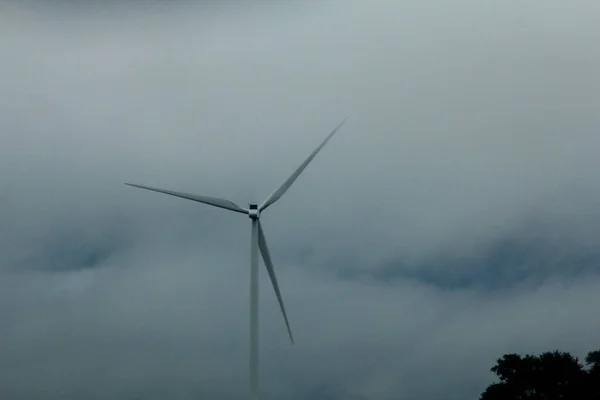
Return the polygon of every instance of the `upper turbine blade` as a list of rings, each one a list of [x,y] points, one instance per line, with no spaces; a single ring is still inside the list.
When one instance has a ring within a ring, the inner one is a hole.
[[[294,341],[286,312],[283,301],[274,270],[266,240],[261,224],[259,219],[258,224],[259,237],[258,240],[259,248],[276,295],[281,311],[283,315],[290,339],[293,344]]]
[[[289,188],[312,160],[331,138],[341,127],[347,119],[346,117],[325,139],[295,171],[281,186],[267,197],[263,203],[259,207],[260,212],[265,209],[270,205],[277,201]]]
[[[140,185],[128,183],[125,183],[126,185],[170,195],[202,203],[229,210],[246,214],[247,210],[228,200],[212,197],[198,195],[161,189]]]

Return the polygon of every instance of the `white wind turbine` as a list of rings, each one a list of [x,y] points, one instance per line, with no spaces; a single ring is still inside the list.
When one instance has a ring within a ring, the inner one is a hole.
[[[258,400],[258,288],[259,284],[258,277],[258,252],[260,251],[273,287],[284,319],[291,342],[293,343],[293,337],[272,262],[264,233],[259,219],[261,212],[274,203],[286,192],[311,161],[341,127],[347,119],[344,119],[277,190],[271,193],[260,205],[250,203],[248,208],[243,208],[232,202],[225,199],[185,193],[128,183],[126,185],[170,195],[249,215],[251,221],[250,286],[250,388],[252,400]]]

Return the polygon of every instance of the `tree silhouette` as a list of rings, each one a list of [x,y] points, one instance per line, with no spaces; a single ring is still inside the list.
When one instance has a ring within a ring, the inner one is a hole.
[[[507,354],[500,358],[491,370],[498,376],[499,382],[492,383],[480,396],[480,400],[600,400],[600,351],[589,352],[585,359],[587,365],[587,369],[574,357],[570,353],[555,351],[543,353],[537,356],[529,355]]]
[[[585,359],[588,366],[588,386],[590,393],[590,399],[596,400],[600,400],[600,351],[593,351],[589,352]]]

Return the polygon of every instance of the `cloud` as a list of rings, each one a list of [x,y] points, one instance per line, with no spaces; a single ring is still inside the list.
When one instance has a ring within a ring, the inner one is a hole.
[[[534,352],[558,348],[580,355],[597,347],[598,324],[590,315],[598,297],[599,228],[597,170],[599,81],[594,79],[600,60],[596,55],[598,5],[581,0],[565,4],[557,1],[522,4],[379,2],[368,7],[358,1],[248,5],[180,2],[94,6],[74,2],[6,3],[0,18],[0,220],[0,348],[0,394],[8,398],[238,398],[246,393],[249,223],[240,215],[123,186],[131,182],[228,198],[240,204],[260,200],[277,187],[344,116],[351,118],[280,202],[265,212],[263,221],[297,342],[289,347],[277,305],[264,273],[261,277],[261,377],[265,398],[364,399],[463,398],[477,396],[493,378],[488,370],[503,352]]]

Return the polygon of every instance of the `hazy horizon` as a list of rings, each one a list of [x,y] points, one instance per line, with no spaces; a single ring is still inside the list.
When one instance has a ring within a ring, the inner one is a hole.
[[[249,223],[243,215],[122,185],[129,182],[225,198],[242,205],[260,201],[281,184],[343,117],[350,118],[285,195],[262,218],[296,343],[291,347],[267,274],[261,264],[261,390],[264,399],[449,400],[476,398],[495,377],[489,370],[505,352],[530,353],[560,349],[580,357],[600,347],[600,323],[591,310],[600,299],[600,213],[599,200],[600,57],[598,53],[600,4],[591,1],[445,2],[332,0],[317,2],[146,2],[108,2],[103,5],[80,1],[4,2],[0,7],[0,255],[0,397],[14,399],[234,399],[247,394],[248,334]]]

